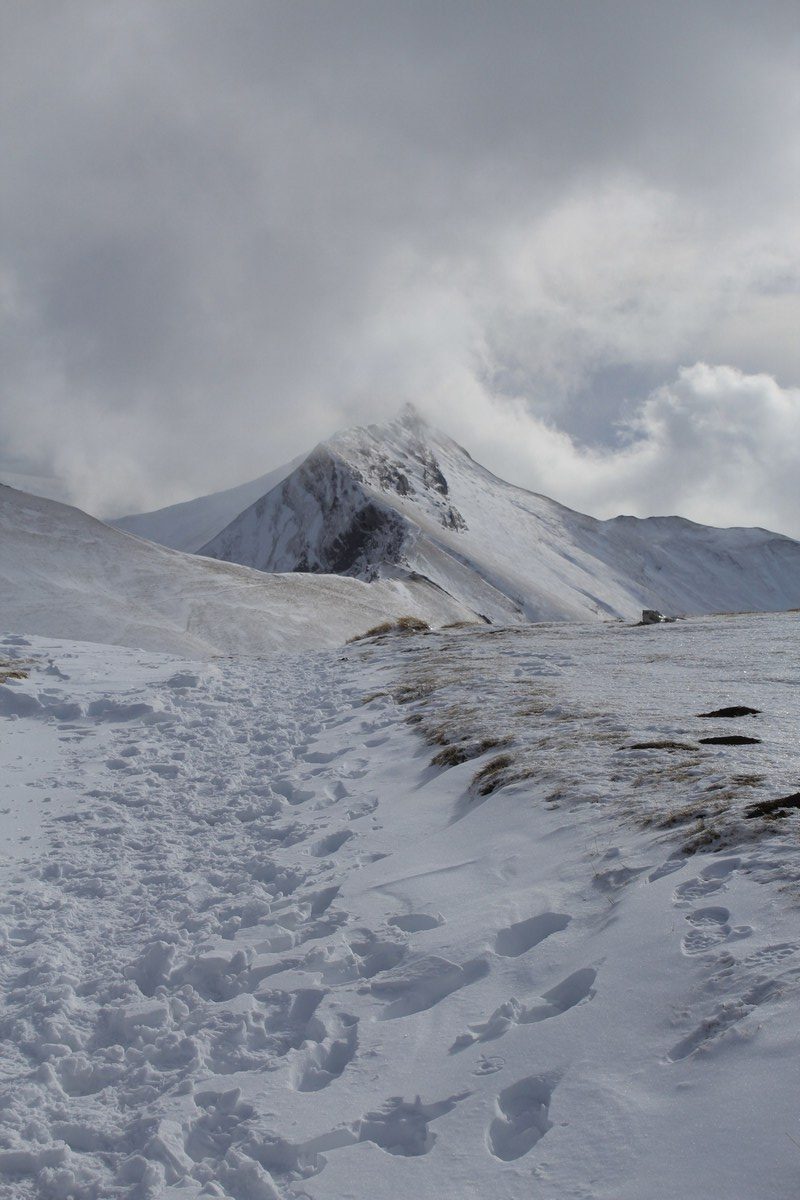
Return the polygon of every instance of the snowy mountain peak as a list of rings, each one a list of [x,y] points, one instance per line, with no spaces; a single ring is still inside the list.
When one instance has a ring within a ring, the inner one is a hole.
[[[758,530],[718,530],[671,518],[598,521],[498,479],[447,436],[433,429],[412,406],[406,406],[393,421],[345,430],[320,445],[278,485],[243,512],[200,550],[205,555],[271,572],[345,573],[362,579],[423,577],[477,614],[497,623],[638,616],[643,607],[679,613],[784,609],[800,603],[800,543]]]
[[[412,402],[408,401],[403,404],[395,420],[396,424],[404,425],[410,429],[418,432],[424,429],[430,428],[426,419],[417,407]]]
[[[326,444],[330,451],[349,465],[366,483],[391,499],[393,504],[400,501],[425,513],[447,529],[463,529],[467,523],[449,499],[450,488],[445,472],[450,454],[464,454],[458,446],[432,428],[411,405],[407,405],[395,420],[385,425],[358,427],[335,436]]]

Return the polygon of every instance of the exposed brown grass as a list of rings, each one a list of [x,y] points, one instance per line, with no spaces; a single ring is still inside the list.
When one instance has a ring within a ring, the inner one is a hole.
[[[481,740],[448,745],[431,759],[431,765],[446,768],[458,765],[479,757],[491,750],[508,744],[508,739],[494,738],[486,738]]]
[[[495,757],[475,774],[472,781],[472,785],[477,788],[478,794],[482,796],[490,795],[507,781],[506,773],[513,764],[514,760],[510,754],[502,754]]]
[[[19,663],[12,660],[0,660],[0,683],[4,683],[8,680],[22,680],[28,678],[29,672],[21,667]]]
[[[430,626],[426,621],[414,616],[406,615],[400,617],[395,621],[386,621],[371,628],[362,634],[356,635],[348,640],[348,644],[389,634],[404,634],[424,632],[430,632]]]

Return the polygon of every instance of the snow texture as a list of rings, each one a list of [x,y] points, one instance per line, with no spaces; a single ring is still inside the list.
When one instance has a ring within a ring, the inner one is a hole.
[[[0,638],[0,798],[6,836],[2,860],[0,1191],[1,1200],[338,1200],[344,1199],[657,1200],[784,1200],[798,1191],[797,1006],[800,975],[798,811],[774,820],[744,816],[754,802],[785,794],[798,779],[795,695],[796,615],[704,619],[640,628],[603,624],[467,630],[374,639],[332,652],[206,661],[15,634]],[[701,746],[700,736],[733,725],[761,737],[753,746]],[[467,746],[470,756],[432,767],[431,756],[448,746]],[[757,709],[755,715],[707,717],[723,707]]]

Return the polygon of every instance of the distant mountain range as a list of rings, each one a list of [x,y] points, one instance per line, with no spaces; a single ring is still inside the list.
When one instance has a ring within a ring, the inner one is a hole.
[[[573,511],[548,498],[508,484],[475,462],[466,450],[428,424],[408,406],[390,424],[353,428],[320,444],[307,455],[251,483],[167,509],[117,520],[117,526],[163,543],[262,571],[348,575],[368,582],[380,579],[425,579],[471,611],[495,623],[592,618],[635,618],[645,606],[678,615],[741,610],[780,610],[800,605],[800,542],[757,528],[717,529],[674,516],[639,519],[625,515],[603,522]]]

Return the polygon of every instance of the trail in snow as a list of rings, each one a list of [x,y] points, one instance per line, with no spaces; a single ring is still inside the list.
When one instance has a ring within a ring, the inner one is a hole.
[[[785,672],[747,690],[747,644],[794,633],[776,617],[770,626],[727,624],[727,662],[712,621],[680,628],[669,652],[670,697],[650,695],[667,642],[653,639],[621,652],[623,632],[597,628],[568,653],[559,632],[429,635],[268,662],[233,660],[197,664],[116,648],[10,637],[0,649],[31,675],[0,684],[3,729],[1,805],[12,836],[4,863],[0,1196],[10,1198],[272,1198],[523,1197],[670,1200],[678,1194],[778,1200],[796,1191],[796,1007],[800,954],[796,909],[768,880],[798,876],[792,816],[770,828],[725,824],[726,849],[684,858],[674,834],[642,823],[638,797],[656,806],[655,787],[701,791],[741,776],[740,756],[762,746],[703,749],[690,768],[654,783],[625,745],[645,734],[686,738],[669,708],[701,712],[730,700],[754,701],[781,786],[797,762],[782,734],[791,688]],[[444,726],[480,753],[447,769],[429,766],[433,750],[418,733]],[[590,703],[602,663],[637,691],[603,718]],[[498,789],[480,796],[471,780],[502,752],[512,760]],[[504,732],[507,744],[480,752],[480,741]],[[549,689],[520,699],[526,679]],[[465,703],[481,678],[483,705]]]

